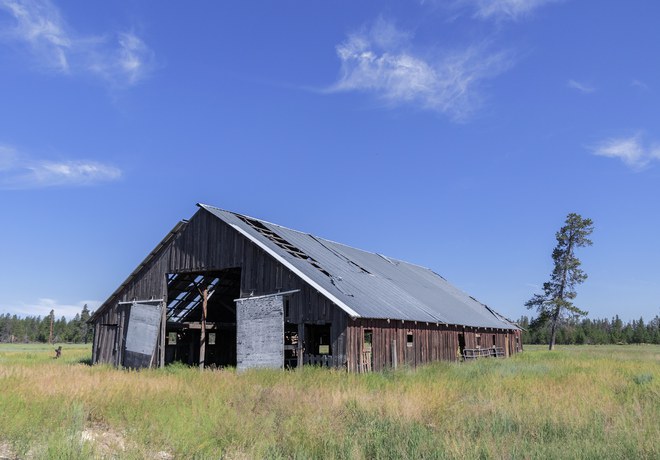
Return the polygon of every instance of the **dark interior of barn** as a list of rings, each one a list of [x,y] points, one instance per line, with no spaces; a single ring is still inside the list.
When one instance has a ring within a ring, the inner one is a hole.
[[[204,366],[211,367],[236,366],[236,312],[235,299],[240,298],[240,284],[241,272],[240,268],[231,268],[226,270],[167,274],[168,291],[165,364],[179,362],[190,365],[200,365],[200,353],[204,354]],[[204,297],[206,297],[206,313],[204,316]],[[205,338],[203,346],[200,339],[203,333]]]
[[[167,318],[165,340],[165,365],[178,362],[188,365],[201,365],[205,367],[218,368],[237,365],[237,316],[235,300],[240,297],[241,268],[231,268],[219,271],[202,271],[167,274]],[[299,325],[285,321],[283,342],[284,348],[284,368],[297,368],[302,363],[310,365],[329,365],[329,361],[332,357],[330,324],[304,324],[305,343],[300,343],[299,338],[300,330]],[[289,299],[285,299],[285,310],[289,310]],[[204,313],[205,296],[206,298],[206,312]],[[301,353],[305,355],[303,361]]]

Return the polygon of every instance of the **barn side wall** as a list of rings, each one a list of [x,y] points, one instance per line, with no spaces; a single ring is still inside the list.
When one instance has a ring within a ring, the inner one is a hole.
[[[166,275],[172,273],[215,271],[237,267],[241,267],[240,297],[257,296],[283,291],[299,290],[288,298],[285,322],[301,325],[300,330],[304,335],[304,324],[331,324],[332,357],[330,364],[335,367],[346,367],[346,338],[347,314],[284,266],[234,229],[204,209],[200,209],[175,239],[158,251],[140,271],[128,281],[123,289],[106,302],[107,306],[96,316],[93,355],[94,363],[122,364],[121,349],[126,334],[122,323],[126,310],[119,302],[124,301],[168,298]],[[162,358],[161,349],[157,347],[153,362],[158,364]]]
[[[358,373],[365,359],[371,359],[372,370],[377,371],[393,367],[395,355],[397,367],[403,366],[414,367],[435,361],[457,361],[459,357],[459,335],[463,336],[466,348],[490,348],[494,346],[503,348],[506,357],[523,350],[519,330],[511,330],[484,328],[473,328],[421,322],[377,319],[356,319],[348,322],[347,338],[348,370]],[[365,353],[365,332],[371,334],[371,356]]]

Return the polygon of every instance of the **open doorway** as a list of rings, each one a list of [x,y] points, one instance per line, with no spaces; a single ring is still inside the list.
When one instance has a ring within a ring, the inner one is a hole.
[[[331,329],[331,324],[305,324],[304,358],[303,358],[304,364],[325,366],[330,367],[332,360]]]
[[[458,348],[459,356],[457,356],[457,359],[462,359],[460,358],[464,356],[465,344],[465,337],[464,333],[459,333],[458,336]]]
[[[284,369],[292,369],[298,367],[298,356],[301,351],[299,340],[298,325],[293,323],[285,322],[284,327]]]
[[[218,271],[208,271],[167,274],[168,289],[165,363],[180,362],[191,365],[197,365],[202,361],[206,367],[236,366],[236,308],[234,300],[240,297],[240,288],[241,268],[230,268]],[[203,313],[204,297],[206,297],[206,314]],[[205,341],[200,341],[203,333]]]
[[[372,351],[373,341],[373,329],[365,329],[363,332],[363,343],[361,360],[360,367],[360,372],[371,372],[373,368],[373,355]]]

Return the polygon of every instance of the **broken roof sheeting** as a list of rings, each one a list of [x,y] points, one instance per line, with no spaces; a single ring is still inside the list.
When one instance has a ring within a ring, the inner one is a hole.
[[[453,286],[430,269],[354,248],[264,221],[241,215],[210,206],[198,205],[230,225],[237,226],[254,240],[267,247],[321,287],[325,294],[339,299],[349,314],[367,318],[395,319],[480,327],[488,327],[504,329],[516,329],[515,325],[504,321],[483,304]],[[300,251],[287,250],[280,241],[283,240]],[[279,243],[265,234],[268,230],[280,238]],[[311,259],[300,258],[299,252],[303,253]],[[250,221],[266,229],[258,230]]]

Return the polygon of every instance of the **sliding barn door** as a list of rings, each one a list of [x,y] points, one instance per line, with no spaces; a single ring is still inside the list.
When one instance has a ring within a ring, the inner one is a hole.
[[[153,363],[154,355],[160,330],[161,318],[161,305],[133,303],[130,307],[128,317],[128,324],[126,332],[125,348],[123,356],[123,366],[129,368],[142,368],[151,367]]]
[[[246,298],[237,300],[237,369],[242,370],[250,368],[283,368],[284,362],[284,330],[283,297],[275,295],[256,298]]]

